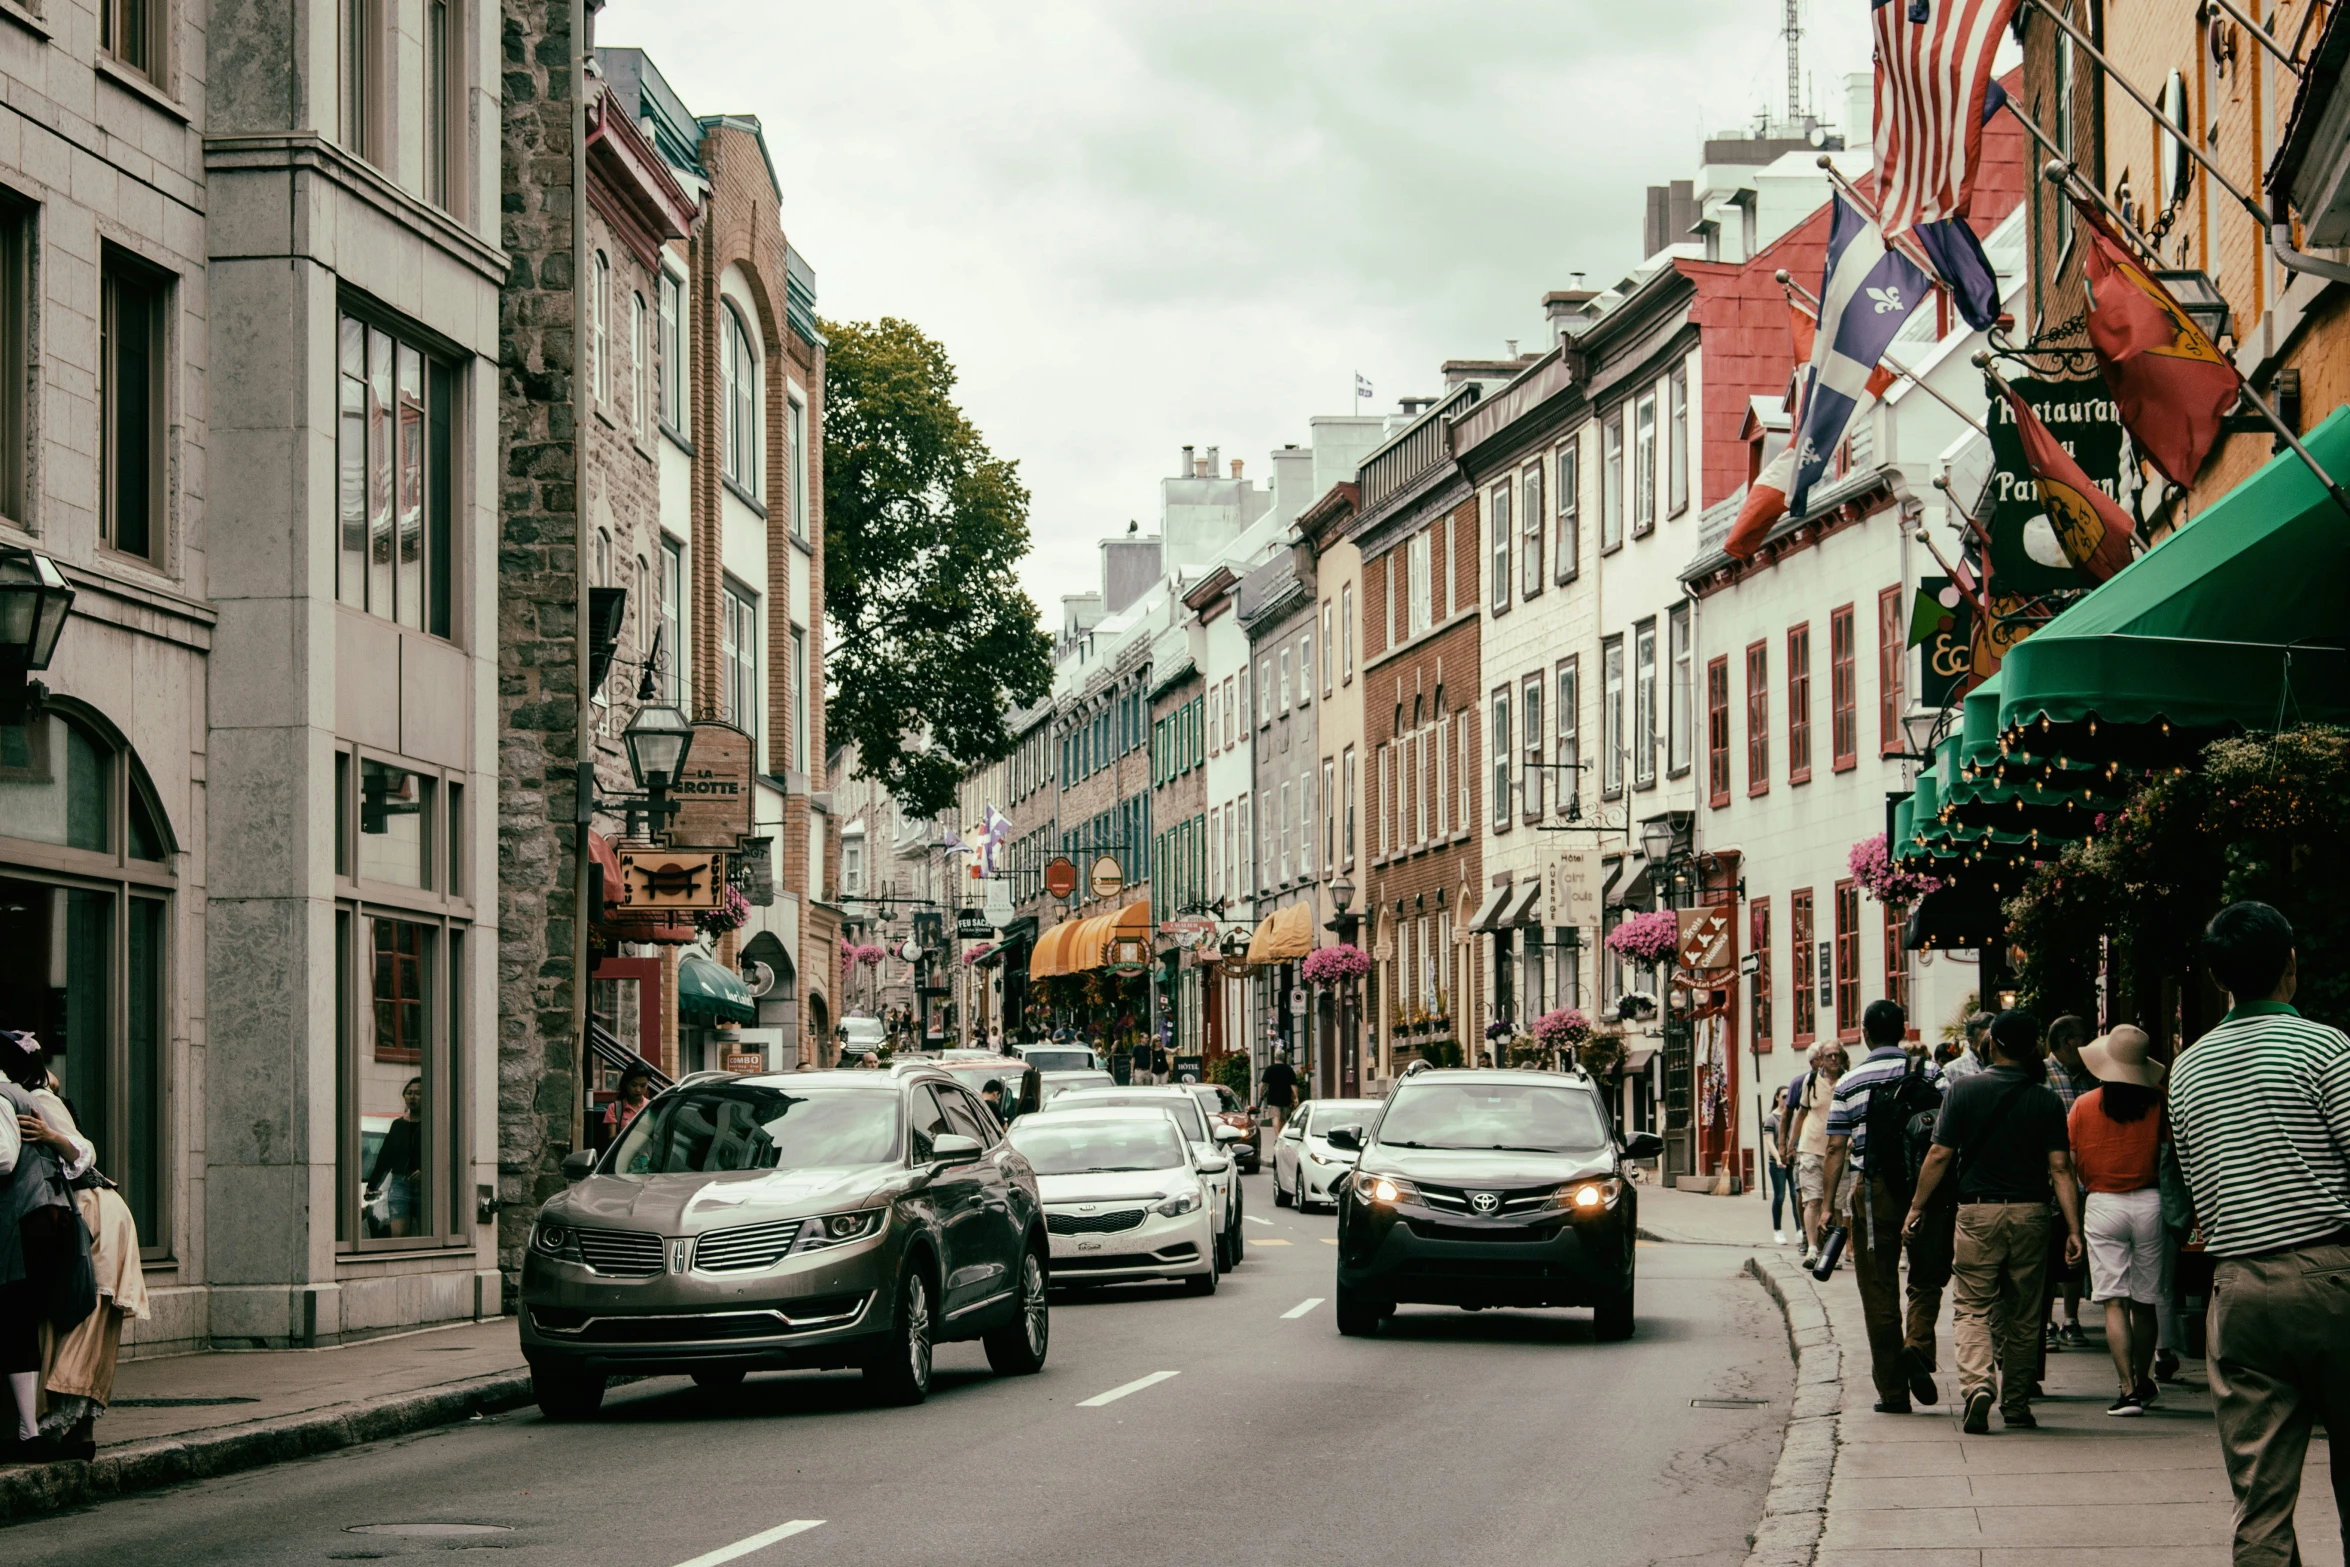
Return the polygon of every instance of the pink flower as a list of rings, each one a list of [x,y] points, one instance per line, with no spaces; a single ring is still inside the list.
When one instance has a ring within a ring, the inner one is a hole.
[[[1679,947],[1679,921],[1673,911],[1662,910],[1634,915],[1624,920],[1607,934],[1606,943],[1610,950],[1621,956],[1643,963],[1663,962],[1676,954]]]
[[[1324,987],[1333,986],[1346,979],[1362,977],[1370,971],[1369,958],[1358,948],[1350,943],[1317,948],[1306,956],[1302,966],[1303,977],[1308,984]]]

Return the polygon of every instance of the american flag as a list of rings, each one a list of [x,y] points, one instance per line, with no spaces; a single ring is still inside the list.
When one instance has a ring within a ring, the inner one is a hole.
[[[1922,223],[1966,215],[1981,159],[1981,124],[2001,34],[2019,0],[1872,0],[1875,59],[1874,139],[1880,195],[1879,222],[1888,243]]]

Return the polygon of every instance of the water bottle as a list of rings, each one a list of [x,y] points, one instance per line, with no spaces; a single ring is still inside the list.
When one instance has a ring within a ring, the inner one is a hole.
[[[1847,1239],[1848,1227],[1841,1225],[1830,1225],[1825,1229],[1818,1259],[1810,1270],[1815,1280],[1826,1281],[1834,1272]]]

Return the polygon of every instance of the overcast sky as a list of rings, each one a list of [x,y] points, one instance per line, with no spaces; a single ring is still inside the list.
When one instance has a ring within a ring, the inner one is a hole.
[[[1266,481],[1273,447],[1306,440],[1310,415],[1348,412],[1357,371],[1376,388],[1365,412],[1438,386],[1440,361],[1535,346],[1544,290],[1614,281],[1639,259],[1644,187],[1693,174],[1702,140],[1785,104],[1780,0],[1489,0],[1437,5],[1379,0],[831,0],[613,0],[598,21],[598,42],[645,47],[693,112],[757,114],[780,173],[789,238],[817,269],[822,314],[845,320],[901,315],[942,341],[960,370],[959,398],[997,453],[1016,460],[1031,492],[1034,545],[1023,579],[1051,625],[1060,595],[1096,585],[1095,541],[1138,519],[1155,529],[1158,489],[1185,443],[1214,444]],[[1842,119],[1844,73],[1868,68],[1867,8],[1855,0],[1802,0],[1804,72],[1822,118]]]

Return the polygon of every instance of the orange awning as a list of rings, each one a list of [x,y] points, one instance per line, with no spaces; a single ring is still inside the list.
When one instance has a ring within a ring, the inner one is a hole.
[[[1261,921],[1251,937],[1247,957],[1251,965],[1287,962],[1301,959],[1314,949],[1313,905],[1305,901],[1274,911]]]
[[[1044,932],[1037,940],[1033,949],[1030,976],[1032,980],[1058,976],[1071,971],[1066,962],[1066,950],[1082,922],[1065,920]]]

